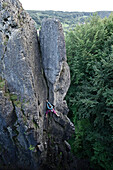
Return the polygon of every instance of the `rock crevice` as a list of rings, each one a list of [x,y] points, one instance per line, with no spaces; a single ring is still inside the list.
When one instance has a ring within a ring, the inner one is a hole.
[[[23,9],[21,3],[17,0],[0,0],[0,123],[0,169],[11,169],[9,168],[17,169],[22,168],[29,170],[29,169],[38,170],[36,169],[50,168],[57,169],[65,164],[65,168],[69,169],[69,164],[67,160],[70,153],[69,145],[67,141],[74,130],[74,127],[67,116],[68,110],[66,102],[64,99],[70,84],[70,73],[68,65],[66,61],[66,52],[63,31],[60,22],[54,19],[47,19],[41,22],[42,24],[39,38],[38,39],[35,23]],[[47,99],[56,106],[54,107],[60,116],[59,118],[52,114],[48,115],[48,119],[45,118],[46,106],[46,101]]]

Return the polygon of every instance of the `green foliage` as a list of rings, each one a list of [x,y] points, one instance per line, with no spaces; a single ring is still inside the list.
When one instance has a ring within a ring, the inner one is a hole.
[[[62,152],[60,152],[59,155],[62,156]]]
[[[34,151],[35,149],[35,147],[31,145],[30,145],[29,149],[30,151]]]
[[[10,100],[14,103],[15,106],[20,108],[25,106],[22,104],[25,104],[25,99],[22,100],[21,97],[20,97],[15,94],[10,93],[9,96],[10,96]],[[6,92],[6,94],[7,94],[7,93]]]
[[[0,83],[0,89],[3,89],[5,86],[5,80],[2,80],[1,78]]]
[[[17,95],[15,94],[10,94],[10,99],[13,101],[17,100]]]
[[[10,99],[14,104],[16,106],[20,108],[21,108],[22,103],[20,102],[22,101],[18,100],[18,96],[15,94],[10,94]]]
[[[112,136],[113,128],[113,92],[113,34],[113,15],[110,15],[109,18],[101,19],[97,16],[93,16],[90,20],[83,25],[78,25],[73,32],[68,33],[66,40],[66,46],[67,50],[68,62],[70,66],[71,76],[71,85],[67,97],[68,104],[70,109],[71,115],[70,115],[75,125],[75,135],[71,142],[73,152],[80,158],[89,158],[93,168],[102,169],[100,168],[109,169],[113,169],[112,159],[113,151],[113,146],[112,144],[113,140]]]
[[[30,15],[35,21],[37,24],[37,29],[39,29],[41,25],[41,22],[43,18],[55,18],[59,20],[62,24],[64,31],[64,33],[66,33],[70,30],[73,30],[75,27],[75,25],[84,23],[86,19],[87,19],[92,15],[94,14],[91,12],[71,12],[55,11],[37,11],[29,10],[27,11]],[[110,15],[111,11],[100,11],[102,12],[97,12],[98,15],[102,17],[102,18],[107,17]]]
[[[4,45],[6,46],[8,42],[9,38],[7,35],[4,39]]]

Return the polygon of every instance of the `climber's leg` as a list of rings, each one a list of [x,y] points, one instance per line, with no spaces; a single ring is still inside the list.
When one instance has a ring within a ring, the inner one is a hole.
[[[48,113],[52,111],[51,110],[47,110],[46,113],[46,119],[48,114]]]
[[[53,108],[52,112],[58,116],[59,118],[59,116]]]

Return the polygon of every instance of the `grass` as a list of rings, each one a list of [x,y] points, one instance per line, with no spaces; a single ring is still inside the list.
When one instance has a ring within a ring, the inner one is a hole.
[[[0,89],[3,89],[5,86],[5,80],[0,80]]]
[[[10,97],[10,96],[9,92],[5,92],[4,95],[6,97]]]
[[[30,151],[34,151],[35,149],[35,147],[31,145],[30,145],[29,149]]]
[[[14,105],[20,108],[21,108],[21,102],[17,100],[15,102],[14,100]]]
[[[15,94],[10,94],[10,98],[12,102],[13,101],[17,100],[17,95]]]
[[[10,38],[6,37],[4,41],[4,45],[6,46],[8,42],[8,39]]]
[[[21,108],[22,103],[20,102],[22,101],[18,100],[18,96],[15,94],[10,94],[10,99],[14,104],[16,106],[20,108]]]

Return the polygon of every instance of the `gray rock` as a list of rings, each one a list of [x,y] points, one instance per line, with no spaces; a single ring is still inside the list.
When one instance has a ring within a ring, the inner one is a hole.
[[[3,86],[1,92],[3,100],[0,99],[1,103],[0,120],[3,122],[1,126],[0,144],[3,148],[4,152],[0,152],[0,156],[1,160],[3,160],[0,164],[0,169],[3,164],[6,168],[11,169],[13,165],[13,169],[22,168],[23,164],[26,169],[37,169],[39,163],[44,161],[44,155],[46,158],[46,150],[44,150],[40,153],[32,154],[36,149],[37,143],[40,143],[43,149],[43,146],[46,141],[43,136],[43,128],[45,108],[45,103],[47,96],[47,89],[45,81],[43,74],[40,53],[39,48],[39,44],[37,35],[37,31],[35,27],[35,23],[23,9],[20,2],[17,0],[7,0],[3,1],[0,1],[0,57],[0,78],[7,80],[6,81],[8,93]],[[5,153],[7,152],[8,157],[5,159]],[[9,144],[14,147],[9,147]],[[7,98],[7,94],[10,96]],[[10,154],[12,151],[14,154]],[[2,87],[2,82],[0,82]],[[5,126],[5,131],[3,130]],[[15,160],[13,156],[15,155]],[[7,163],[10,162],[10,165]],[[4,96],[6,93],[6,97]]]
[[[44,169],[44,165],[56,168],[57,169],[63,164],[68,167],[70,166],[66,162],[68,159],[69,153],[69,145],[68,148],[64,141],[70,137],[74,130],[73,124],[70,121],[67,116],[68,110],[66,102],[64,99],[70,84],[70,73],[68,65],[66,61],[66,53],[64,37],[62,27],[59,21],[52,19],[44,20],[42,23],[42,28],[40,34],[40,38],[38,39],[35,23],[23,9],[21,3],[17,0],[5,0],[0,2],[0,169],[23,169],[23,165],[26,170],[33,169]],[[59,118],[51,113],[47,120],[45,119],[46,105],[46,99],[48,99],[56,106],[56,110],[60,116]],[[61,161],[62,157],[66,158]],[[41,52],[39,51],[41,46]]]
[[[57,108],[57,109],[61,109],[58,107],[60,103],[63,104],[63,100],[66,94],[70,84],[70,74],[69,67],[66,61],[66,51],[64,37],[62,26],[60,22],[58,20],[54,19],[44,19],[42,22],[41,28],[39,36],[40,40],[41,51],[43,63],[44,72],[48,83],[49,91],[49,100],[55,104]]]
[[[66,60],[66,53],[65,46],[64,37],[62,29],[60,22],[54,19],[44,19],[42,22],[40,34],[40,40],[41,48],[43,63],[45,74],[47,78],[48,81],[53,84],[56,82],[57,77],[59,77],[59,74],[61,70],[62,64],[62,62]]]
[[[54,19],[44,19],[42,22],[41,28],[39,36],[40,40],[41,51],[43,63],[43,66],[46,79],[48,86],[48,97],[49,101],[55,105],[56,112],[61,116],[59,118],[55,115],[51,115],[51,112],[50,115],[48,125],[48,130],[50,134],[49,139],[48,138],[49,145],[47,153],[51,153],[51,157],[48,157],[47,162],[51,162],[49,168],[52,169],[58,169],[59,164],[55,164],[55,160],[51,160],[55,153],[56,153],[55,148],[52,147],[54,142],[54,146],[55,146],[60,149],[59,150],[60,156],[59,155],[56,162],[58,162],[65,164],[65,167],[61,167],[64,168],[69,169],[69,166],[67,162],[67,158],[69,155],[66,151],[67,149],[68,153],[70,149],[69,145],[65,142],[62,142],[68,140],[70,137],[74,132],[74,126],[66,115],[67,115],[68,111],[67,103],[64,99],[70,84],[70,72],[69,67],[66,61],[66,53],[64,37],[63,30],[61,24],[58,20]],[[63,163],[61,160],[61,154],[64,158]]]

